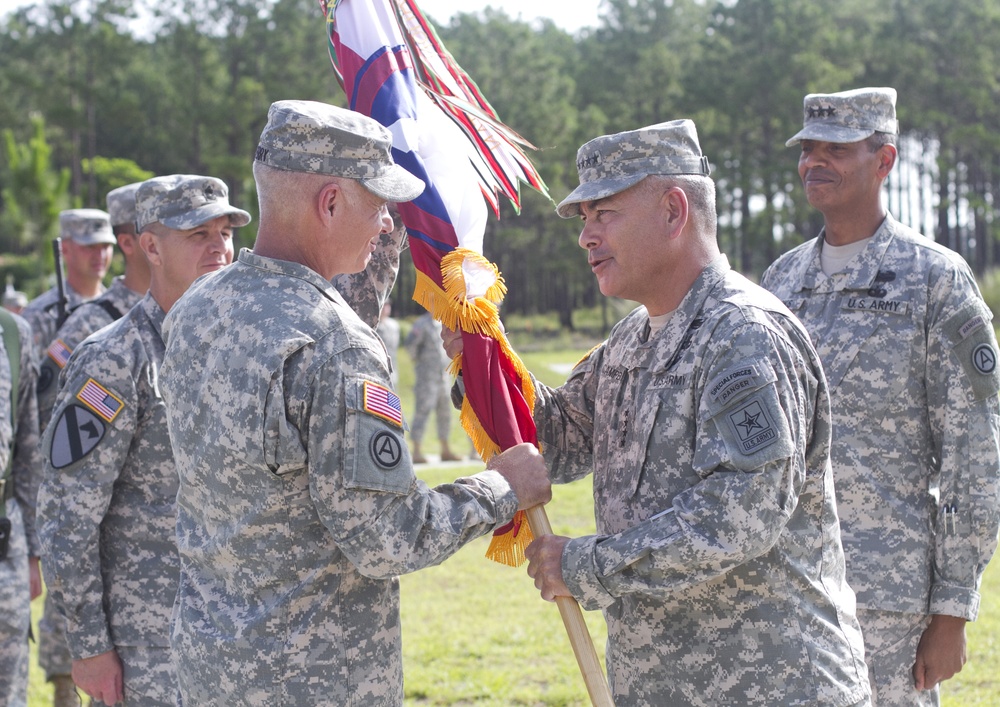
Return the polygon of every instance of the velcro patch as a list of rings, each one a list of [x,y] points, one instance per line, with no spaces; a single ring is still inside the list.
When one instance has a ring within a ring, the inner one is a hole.
[[[776,441],[778,437],[776,426],[758,399],[753,399],[746,404],[732,411],[727,412],[726,417],[737,440],[742,453],[748,456]]]
[[[400,399],[393,391],[381,385],[365,380],[363,394],[363,410],[368,413],[401,427],[403,426],[403,419]]]
[[[751,364],[730,370],[717,377],[709,384],[708,393],[714,401],[724,406],[741,393],[752,391],[760,387],[762,383],[757,368]]]
[[[60,369],[64,368],[70,357],[72,350],[61,340],[57,339],[51,344],[47,350],[48,356],[57,364]]]
[[[112,422],[124,408],[124,404],[122,400],[91,378],[85,384],[78,393],[76,397],[90,408],[102,418],[108,422]]]
[[[890,314],[907,315],[909,308],[909,302],[900,300],[889,300],[873,297],[848,296],[844,298],[842,305],[842,309],[855,311],[863,311],[877,313],[886,313]]]
[[[54,468],[59,469],[79,461],[92,451],[103,438],[107,429],[104,423],[88,409],[75,404],[70,404],[64,409],[55,423],[50,446],[50,462]]]
[[[1000,354],[993,331],[990,325],[991,315],[985,304],[978,300],[974,300],[967,303],[943,325],[943,332],[952,345],[954,355],[960,363],[971,386],[973,398],[979,401],[994,395],[1000,390]]]
[[[402,446],[403,442],[397,435],[389,431],[379,431],[374,433],[370,439],[369,446],[372,459],[380,467],[387,470],[395,469],[403,459]]]

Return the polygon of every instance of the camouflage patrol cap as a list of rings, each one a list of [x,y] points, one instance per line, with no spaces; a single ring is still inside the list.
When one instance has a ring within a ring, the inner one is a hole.
[[[111,226],[115,227],[131,223],[134,227],[136,219],[136,192],[141,182],[137,182],[114,189],[108,192],[106,199]]]
[[[856,89],[832,94],[810,94],[805,97],[803,105],[804,128],[786,142],[786,146],[792,146],[803,140],[815,140],[839,143],[852,143],[868,138],[876,132],[898,134],[898,124],[895,111],[896,89],[888,87]]]
[[[59,214],[60,234],[61,238],[68,238],[79,245],[110,244],[118,243],[112,231],[108,214],[98,209],[72,209],[63,211]]]
[[[235,227],[243,226],[251,221],[250,214],[229,204],[227,186],[218,178],[196,175],[171,175],[152,178],[141,183],[136,193],[136,229],[141,232],[151,224],[158,222],[170,229],[187,230],[201,225],[220,216],[229,216],[230,224]]]
[[[387,201],[400,202],[410,201],[420,195],[425,187],[424,182],[396,164],[391,157],[392,135],[387,129],[374,120],[359,113],[318,102],[294,100],[273,102],[269,110],[267,123],[261,135],[255,155],[255,161],[281,170],[312,173],[350,178],[359,181],[369,192]]]
[[[557,206],[557,213],[565,219],[580,214],[579,204],[608,197],[628,189],[650,175],[692,175],[709,176],[710,168],[707,158],[702,155],[695,125],[691,120],[681,119],[644,127],[636,130],[598,137],[584,144],[578,151],[577,158],[580,185]]]

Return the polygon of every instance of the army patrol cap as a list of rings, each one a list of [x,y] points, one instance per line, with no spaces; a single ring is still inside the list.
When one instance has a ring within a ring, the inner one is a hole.
[[[398,202],[410,201],[420,195],[425,187],[424,182],[396,164],[391,157],[392,134],[375,120],[356,112],[313,101],[284,100],[272,103],[255,155],[255,161],[281,170],[312,173],[349,178],[359,181],[369,192],[387,201]]]
[[[580,185],[558,205],[557,212],[563,219],[580,215],[579,204],[608,197],[632,187],[649,175],[689,175],[710,176],[709,161],[701,152],[695,125],[691,120],[681,119],[644,127],[636,130],[598,137],[584,144],[578,151],[577,158]]]
[[[98,209],[73,209],[62,211],[59,215],[60,237],[67,238],[80,245],[108,244],[114,245],[118,242],[113,233],[108,214]]]
[[[889,86],[857,89],[831,94],[810,94],[805,97],[803,106],[804,128],[786,142],[786,146],[792,146],[803,140],[814,140],[838,143],[851,143],[863,140],[878,132],[897,134],[898,130],[895,108],[897,91]]]
[[[229,204],[227,186],[219,178],[197,175],[169,175],[150,179],[140,184],[136,193],[136,228],[141,232],[151,224],[158,222],[170,229],[187,230],[201,225],[220,216],[228,216],[233,227],[243,226],[251,221],[250,214]]]
[[[114,189],[108,192],[106,199],[110,222],[113,227],[129,224],[135,225],[136,217],[136,193],[141,182],[137,182]]]

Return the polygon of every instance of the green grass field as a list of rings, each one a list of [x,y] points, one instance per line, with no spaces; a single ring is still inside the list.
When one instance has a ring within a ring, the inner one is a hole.
[[[474,705],[478,707],[589,705],[589,701],[556,606],[541,600],[523,568],[510,568],[493,563],[483,557],[489,540],[484,538],[470,544],[442,565],[401,578],[405,693],[407,705]],[[997,705],[1000,687],[1000,561],[994,561],[987,570],[982,587],[983,602],[979,620],[968,628],[969,662],[964,671],[943,687],[943,706]],[[547,511],[555,533],[575,536],[594,532],[590,479],[556,489]],[[566,351],[540,351],[524,355],[527,368],[548,384],[558,384],[588,347]],[[422,467],[417,473],[432,486],[481,469],[480,463]],[[28,707],[42,707],[51,704],[51,688],[45,684],[36,664],[33,647]],[[405,412],[412,413],[413,372],[405,353],[401,351],[400,390]],[[599,655],[603,660],[606,630],[600,613],[584,612]],[[457,412],[450,442],[456,451],[466,451],[469,445],[457,422]],[[428,453],[438,453],[431,433],[426,440]],[[35,614],[41,610],[41,599],[32,606]]]

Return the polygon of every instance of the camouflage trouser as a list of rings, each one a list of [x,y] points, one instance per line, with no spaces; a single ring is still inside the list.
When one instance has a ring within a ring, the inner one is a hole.
[[[410,425],[411,439],[418,444],[422,441],[432,410],[436,416],[438,440],[447,440],[450,434],[452,409],[450,395],[450,380],[446,371],[428,370],[419,366],[416,370],[415,387],[415,413]]]
[[[72,659],[68,647],[66,635],[66,621],[64,616],[57,610],[54,602],[50,595],[46,594],[42,617],[38,627],[38,661],[46,676],[46,680],[52,680],[55,676],[71,675]],[[44,557],[41,564],[44,578]]]
[[[175,707],[178,703],[179,697],[176,671],[169,647],[145,646],[141,647],[125,646],[117,646],[116,650],[123,665],[124,705],[141,705],[145,707]]]
[[[858,608],[858,617],[863,633],[865,645],[865,655],[873,697],[872,703],[877,707],[938,707],[940,695],[939,686],[929,690],[919,691],[915,689],[912,671],[920,638],[930,622],[930,616],[916,614],[862,609]]]
[[[27,550],[21,514],[15,500],[9,500],[7,507],[8,515],[13,525],[6,559],[0,563],[0,705],[11,707],[25,707],[27,696],[29,650],[28,636],[30,625],[30,595]]]

